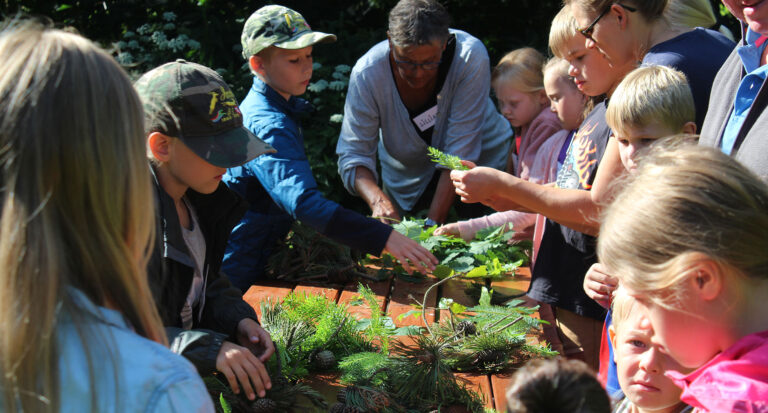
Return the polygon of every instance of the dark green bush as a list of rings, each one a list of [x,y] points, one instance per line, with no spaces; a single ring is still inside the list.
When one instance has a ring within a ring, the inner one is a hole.
[[[240,2],[219,0],[0,0],[0,16],[7,17],[18,13],[45,16],[61,26],[72,26],[88,37],[113,50],[115,56],[135,76],[162,63],[180,58],[201,63],[217,70],[231,86],[239,100],[243,99],[251,84],[251,76],[241,55],[240,34],[245,19],[259,7],[274,2]],[[338,70],[339,65],[353,66],[357,58],[377,42],[386,38],[387,12],[398,0],[287,0],[279,3],[301,12],[314,29],[337,34],[338,42],[331,45],[320,45],[314,50],[315,61],[321,64],[313,78],[313,85],[305,97],[317,105],[317,112],[304,121],[307,153],[320,188],[329,198],[365,213],[370,212],[362,201],[349,195],[343,188],[336,170],[335,146],[338,136],[346,88],[337,87],[346,81],[346,74]],[[518,47],[531,46],[545,52],[550,22],[560,6],[562,0],[442,0],[453,17],[452,27],[463,29],[484,41],[493,64],[506,52]],[[731,26],[735,23],[732,16],[726,15]]]

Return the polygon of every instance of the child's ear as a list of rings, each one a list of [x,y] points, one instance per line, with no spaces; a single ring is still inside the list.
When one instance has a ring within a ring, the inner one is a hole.
[[[170,159],[170,147],[172,142],[172,138],[159,132],[151,132],[147,139],[147,145],[154,158],[158,161],[162,163],[168,162]]]
[[[695,263],[691,268],[689,278],[689,285],[694,293],[707,302],[715,299],[719,296],[723,289],[723,279],[724,275],[721,266],[716,263],[706,255],[699,253],[692,253],[692,259]]]
[[[617,359],[616,352],[617,345],[616,336],[616,330],[615,325],[611,324],[608,328],[608,338],[610,342],[613,349],[614,358],[614,362],[616,362],[616,357]]]
[[[541,104],[547,106],[545,107],[549,107],[551,102],[547,95],[545,89],[544,91],[543,89],[538,92],[540,94],[539,99]]]
[[[685,134],[692,134],[690,135],[696,134],[697,128],[696,124],[693,122],[688,122],[683,126],[682,133]]]
[[[264,62],[263,58],[257,55],[252,55],[249,59],[249,65],[252,72],[257,73],[262,76],[265,76]]]

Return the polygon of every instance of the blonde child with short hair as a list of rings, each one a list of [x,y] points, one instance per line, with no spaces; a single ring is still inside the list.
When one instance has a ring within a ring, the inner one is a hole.
[[[679,134],[694,134],[696,130],[694,101],[686,77],[682,72],[669,67],[653,65],[641,67],[628,74],[617,88],[608,106],[606,120],[613,131],[618,143],[621,160],[626,170],[632,172],[637,168],[637,156],[656,139]]]
[[[669,378],[665,376],[665,371],[687,371],[663,351],[657,343],[652,342],[653,332],[648,323],[646,314],[641,305],[621,287],[615,292],[612,304],[613,323],[609,329],[609,334],[614,350],[614,357],[617,367],[618,379],[622,391],[611,396],[616,402],[613,413],[674,413],[687,412],[692,409],[680,401],[681,389]]]
[[[618,155],[626,172],[635,173],[639,157],[659,138],[696,133],[695,109],[691,92],[684,74],[670,67],[652,65],[638,68],[628,74],[618,86],[612,96],[606,112],[606,121],[611,128],[618,143]],[[587,295],[604,307],[609,307],[612,293],[618,284],[616,278],[599,263],[591,265],[584,278],[583,287]],[[609,310],[605,321],[600,366],[600,378],[605,381],[610,393],[618,389],[615,365],[611,356],[613,349],[605,333],[612,323],[612,316]]]
[[[654,335],[654,341],[683,367],[698,369],[688,375],[668,373],[683,389],[682,400],[702,412],[746,411],[761,412],[768,410],[768,335],[765,316],[768,311],[768,187],[764,181],[733,159],[713,148],[685,144],[679,148],[654,150],[646,157],[631,181],[606,211],[598,244],[600,261],[618,277],[622,286],[645,307]]]
[[[0,335],[0,412],[120,412],[215,411],[209,396],[193,365],[168,350],[168,342],[147,281],[146,263],[155,237],[151,177],[146,163],[141,102],[124,70],[104,51],[82,36],[29,21],[5,23],[0,31],[0,101],[0,145],[2,149],[0,183]]]

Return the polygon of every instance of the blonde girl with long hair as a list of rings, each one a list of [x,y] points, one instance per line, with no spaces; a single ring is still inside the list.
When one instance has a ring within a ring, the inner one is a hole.
[[[525,180],[543,184],[554,181],[556,174],[556,167],[551,169],[548,154],[541,150],[547,147],[552,137],[562,131],[563,128],[556,114],[550,110],[550,102],[544,87],[543,67],[546,60],[542,54],[533,48],[527,47],[511,51],[504,55],[492,71],[491,83],[499,104],[499,110],[519,135],[519,146],[512,145],[508,157],[506,171]],[[480,229],[504,225],[515,230],[515,239],[532,239],[536,215],[512,211],[508,214],[499,213],[445,225],[438,228],[436,234],[449,234],[471,240]]]
[[[687,145],[673,149],[658,147],[644,160],[634,178],[606,211],[598,243],[599,260],[618,277],[622,287],[645,307],[654,336],[652,341],[684,367],[698,369],[688,375],[676,374],[671,375],[683,390],[682,401],[704,412],[766,412],[768,393],[768,253],[768,185],[741,164],[714,148]]]
[[[0,78],[0,154],[1,169],[0,271],[0,411],[12,412],[99,411],[212,411],[212,404],[198,375],[190,364],[164,347],[166,338],[149,289],[145,271],[154,225],[152,196],[143,137],[143,110],[128,78],[112,58],[83,37],[30,22],[10,22],[0,33],[0,61],[4,62]]]

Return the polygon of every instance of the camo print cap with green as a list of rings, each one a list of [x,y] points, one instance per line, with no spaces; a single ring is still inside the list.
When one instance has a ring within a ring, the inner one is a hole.
[[[269,5],[261,8],[252,14],[245,23],[241,36],[242,52],[245,60],[271,46],[287,49],[299,49],[323,42],[335,42],[336,35],[313,31],[301,14],[287,7],[276,5]]]

